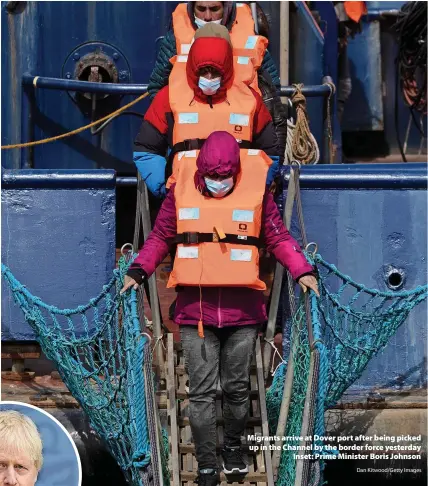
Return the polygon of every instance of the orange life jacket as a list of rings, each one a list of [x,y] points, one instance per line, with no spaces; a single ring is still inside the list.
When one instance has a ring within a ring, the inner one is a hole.
[[[227,100],[214,104],[212,109],[208,103],[199,102],[194,99],[194,93],[188,84],[186,73],[186,64],[187,56],[177,56],[171,60],[174,64],[169,81],[169,101],[174,120],[173,137],[173,151],[174,155],[172,167],[172,174],[167,183],[168,189],[176,179],[175,174],[179,163],[185,152],[200,149],[205,139],[214,131],[226,131],[233,135],[241,143],[241,147],[249,148],[253,132],[253,121],[257,103],[254,95],[246,85],[240,82],[235,82],[227,92]],[[191,141],[187,145],[186,141]]]
[[[362,1],[345,1],[344,4],[344,8],[346,13],[350,19],[357,23],[358,23],[363,15],[367,14],[367,11],[366,2]]]
[[[261,150],[247,149],[241,151],[241,169],[232,193],[222,198],[206,197],[200,193],[193,183],[196,169],[196,159],[198,151],[183,156],[178,170],[175,191],[175,197],[177,220],[177,251],[167,287],[184,286],[219,287],[247,287],[260,290],[266,290],[266,284],[259,279],[259,253],[258,248],[262,222],[262,209],[266,177],[271,161]]]
[[[236,18],[229,33],[230,35],[235,59],[235,77],[248,84],[259,92],[258,83],[256,72],[260,67],[262,63],[268,43],[267,38],[254,34],[254,22],[252,16],[250,7],[245,4],[237,4],[237,11]],[[194,37],[195,31],[188,15],[186,3],[180,3],[172,14],[174,35],[176,40],[177,56],[184,56],[188,54]],[[249,68],[251,68],[252,76],[249,75]]]

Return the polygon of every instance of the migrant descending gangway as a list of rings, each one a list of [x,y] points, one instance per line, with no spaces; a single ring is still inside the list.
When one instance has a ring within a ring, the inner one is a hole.
[[[2,273],[26,319],[35,332],[45,355],[55,363],[62,379],[87,414],[92,426],[102,439],[122,469],[128,481],[135,486],[167,484],[169,475],[167,464],[168,447],[165,432],[162,438],[158,433],[152,376],[152,351],[149,337],[140,326],[137,307],[137,294],[133,289],[123,295],[119,294],[131,258],[122,257],[112,278],[99,295],[86,304],[73,309],[61,309],[44,303],[15,278],[9,268],[2,264]],[[354,281],[324,260],[320,255],[307,253],[307,257],[318,269],[320,292],[319,300],[313,294],[308,300],[313,329],[313,336],[306,322],[305,301],[301,300],[292,318],[292,333],[294,341],[291,354],[275,373],[274,382],[267,395],[268,410],[272,436],[276,432],[287,368],[293,364],[292,392],[284,435],[299,437],[304,427],[309,433],[324,436],[324,410],[338,401],[346,389],[360,376],[370,360],[388,341],[405,320],[413,308],[428,297],[428,285],[420,286],[411,291],[396,293],[370,289]],[[311,469],[294,461],[292,454],[282,451],[276,485],[293,486],[298,473],[303,479],[302,484],[321,485],[321,467]],[[305,419],[309,388],[314,407],[311,420]],[[311,358],[311,353],[316,353],[315,365]],[[317,443],[318,450],[322,450],[322,443]]]

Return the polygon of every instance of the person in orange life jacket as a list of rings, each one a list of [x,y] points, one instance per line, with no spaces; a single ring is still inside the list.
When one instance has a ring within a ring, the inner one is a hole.
[[[172,28],[170,28],[160,43],[156,62],[149,80],[148,89],[151,99],[155,96],[160,89],[167,85],[172,68],[170,59],[180,53],[182,40],[189,40],[189,31],[192,38],[192,33],[209,23],[221,24],[227,28],[231,33],[239,38],[240,34],[244,33],[248,36],[254,36],[254,28],[247,20],[248,15],[252,20],[252,15],[247,5],[230,2],[187,2],[187,4],[179,4],[173,14]],[[270,52],[266,49],[261,67],[257,71],[258,84],[264,103],[271,115],[281,151],[281,157],[285,151],[287,132],[287,108],[276,94],[281,85],[277,68]],[[257,14],[258,34],[269,39],[269,22],[261,7],[257,4]]]
[[[229,108],[231,104],[228,99],[228,92],[232,87],[234,79],[233,56],[229,33],[224,26],[210,24],[199,29],[188,55],[186,66],[187,83],[193,92],[193,98],[190,102],[190,107],[196,103],[201,103],[209,105],[213,112],[213,128],[215,123],[214,116],[225,111],[225,107],[232,112],[234,108]],[[166,158],[168,150],[174,148],[173,140],[175,124],[180,122],[174,118],[170,103],[170,86],[165,86],[155,97],[146,114],[138,134],[134,142],[134,162],[137,168],[151,193],[158,197],[163,197],[166,193],[166,174],[167,162]],[[255,111],[253,117],[253,129],[251,147],[263,150],[274,162],[270,168],[266,182],[269,186],[279,171],[279,154],[278,143],[271,117],[260,96],[256,91],[242,83],[244,89],[251,93],[255,100]],[[204,129],[210,134],[209,128],[205,125]]]
[[[127,273],[121,294],[132,287],[136,290],[144,279],[150,277],[165,257],[174,242],[182,241],[186,231],[198,236],[194,243],[181,245],[182,255],[179,246],[170,280],[179,287],[174,321],[179,327],[189,378],[190,421],[199,469],[198,485],[215,486],[220,482],[216,454],[216,411],[215,406],[217,383],[220,377],[224,400],[224,428],[223,471],[227,474],[246,474],[248,468],[242,458],[240,447],[248,415],[249,399],[249,374],[257,336],[261,325],[267,321],[265,300],[257,266],[255,280],[248,281],[248,286],[233,286],[234,279],[241,279],[250,265],[258,265],[258,259],[236,261],[232,256],[233,251],[246,251],[245,248],[256,248],[239,243],[243,239],[235,239],[235,244],[217,243],[212,234],[213,225],[223,225],[226,241],[235,235],[227,235],[231,227],[238,227],[238,213],[253,213],[253,218],[246,219],[259,227],[253,233],[289,272],[305,291],[309,288],[319,295],[313,269],[283,224],[279,211],[260,174],[267,174],[269,159],[262,154],[253,162],[254,150],[240,150],[235,138],[227,132],[217,131],[208,136],[196,160],[184,157],[178,170],[177,182],[172,185],[162,205],[152,231]],[[236,210],[237,207],[254,208],[254,212]],[[195,251],[199,260],[186,254]],[[182,284],[187,277],[193,281]],[[209,285],[216,280],[218,286]],[[247,231],[252,231],[250,222]],[[211,234],[202,232],[211,229]]]

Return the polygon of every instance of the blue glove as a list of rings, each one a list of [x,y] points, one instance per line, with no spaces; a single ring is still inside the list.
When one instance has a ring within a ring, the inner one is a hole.
[[[133,160],[142,178],[145,182],[150,192],[157,197],[163,197],[166,195],[165,178],[166,159],[162,156],[147,152],[133,152]]]
[[[280,157],[278,156],[269,156],[273,162],[268,171],[267,176],[266,185],[269,186],[271,185],[277,175],[279,175],[280,171]]]

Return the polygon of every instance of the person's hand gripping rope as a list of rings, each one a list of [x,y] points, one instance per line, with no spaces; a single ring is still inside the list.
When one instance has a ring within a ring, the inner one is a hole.
[[[137,290],[139,286],[139,284],[132,278],[126,275],[124,278],[124,285],[120,292],[121,295],[127,290],[131,287],[133,287],[134,290]]]
[[[301,286],[302,290],[306,293],[308,288],[314,291],[314,293],[318,296],[316,297],[320,297],[317,280],[314,276],[310,275],[304,275],[298,280],[298,284]]]

